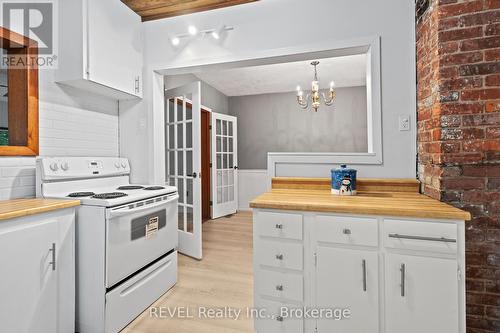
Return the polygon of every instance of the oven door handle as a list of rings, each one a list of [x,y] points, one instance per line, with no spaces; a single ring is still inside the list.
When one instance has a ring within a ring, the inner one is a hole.
[[[153,204],[146,204],[139,207],[132,208],[128,208],[129,205],[124,205],[124,207],[116,210],[111,209],[107,211],[107,218],[109,219],[144,211],[161,206],[178,199],[179,195],[177,194],[175,195],[170,197],[166,200],[161,200],[163,201],[156,202]]]

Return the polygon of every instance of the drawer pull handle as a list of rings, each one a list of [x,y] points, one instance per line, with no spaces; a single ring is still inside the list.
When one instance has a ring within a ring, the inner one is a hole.
[[[276,288],[277,291],[283,291],[284,287],[283,289],[283,285],[277,285]]]
[[[52,270],[55,271],[56,269],[56,244],[54,243],[52,243],[52,245],[50,249],[49,248],[49,252],[51,252],[52,257],[52,261],[48,264],[52,266]]]
[[[416,240],[433,241],[451,243],[457,243],[456,239],[447,238],[443,237],[434,237],[414,236],[410,235],[392,234],[387,235],[391,238],[405,239]]]
[[[283,229],[283,224],[276,224],[275,227],[277,229]]]
[[[400,285],[401,289],[401,297],[405,297],[405,283],[406,267],[404,263],[400,266],[401,281]]]
[[[363,291],[366,292],[367,290],[367,276],[366,261],[364,258],[362,261],[362,265],[363,283]]]
[[[348,235],[352,234],[351,233],[351,230],[347,228],[343,229],[343,234]]]
[[[283,254],[278,254],[275,256],[277,260],[283,260],[284,257]]]
[[[281,316],[277,316],[276,319],[277,321],[282,322],[283,322],[284,318]]]

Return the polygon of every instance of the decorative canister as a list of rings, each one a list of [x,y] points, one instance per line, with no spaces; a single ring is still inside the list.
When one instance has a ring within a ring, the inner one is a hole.
[[[357,170],[353,169],[347,168],[347,165],[343,164],[339,168],[331,170],[331,188],[332,186],[331,193],[339,195],[356,195],[356,178]]]

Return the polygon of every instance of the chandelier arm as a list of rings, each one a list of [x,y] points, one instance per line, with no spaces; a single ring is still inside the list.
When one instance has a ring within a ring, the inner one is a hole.
[[[303,109],[307,109],[309,105],[310,104],[306,101],[301,103],[299,101],[299,106]]]
[[[332,91],[330,94],[330,97],[327,99],[326,95],[322,92],[322,94],[325,105],[329,106],[333,105],[333,104],[335,100],[335,95]]]
[[[297,101],[299,105],[302,109],[307,109],[309,105],[310,93],[309,93],[307,94],[306,95],[304,101],[300,102],[299,100]]]

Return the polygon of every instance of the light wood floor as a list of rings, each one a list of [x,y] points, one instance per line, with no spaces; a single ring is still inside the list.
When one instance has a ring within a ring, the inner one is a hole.
[[[189,308],[194,318],[190,319],[172,317],[167,314],[166,318],[151,318],[149,308],[132,322],[122,333],[208,333],[215,332],[220,333],[253,332],[253,321],[245,316],[247,308],[253,305],[252,242],[252,216],[250,212],[241,212],[230,217],[207,221],[203,225],[203,261],[198,261],[179,254],[179,272],[177,285],[159,299],[153,306],[169,308],[172,312],[177,307]],[[223,319],[203,319],[198,317],[198,307],[214,308],[230,307],[234,309],[242,309],[242,316],[239,320]]]

